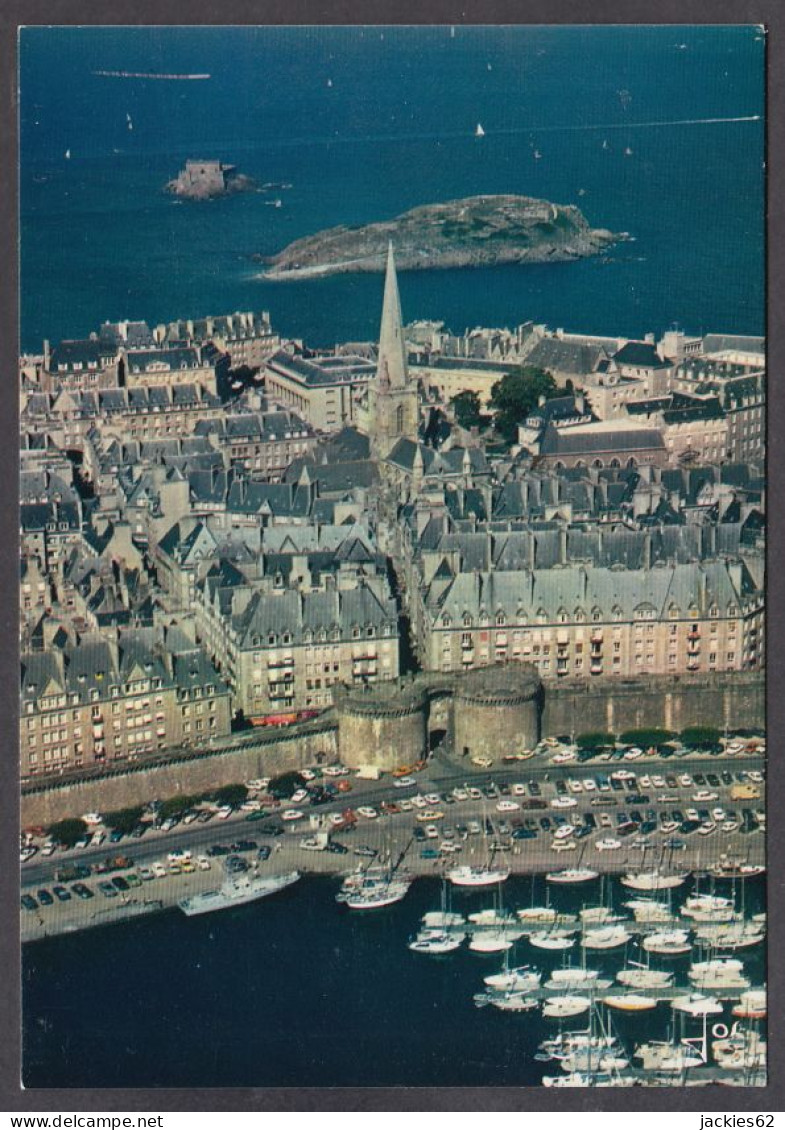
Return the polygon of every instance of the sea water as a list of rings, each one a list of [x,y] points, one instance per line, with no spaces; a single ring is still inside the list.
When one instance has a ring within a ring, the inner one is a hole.
[[[287,284],[261,281],[258,257],[272,255],[297,238],[331,226],[386,219],[417,205],[475,194],[520,193],[580,207],[591,224],[634,236],[603,256],[570,263],[402,273],[401,292],[405,319],[440,319],[456,332],[478,325],[515,325],[528,319],[576,330],[636,336],[670,327],[756,334],[764,331],[764,40],[753,27],[457,28],[382,29],[24,29],[21,52],[21,320],[23,349],[40,350],[42,341],[87,334],[105,320],[142,317],[152,323],[244,309],[269,309],[275,329],[318,346],[376,337],[383,280],[363,273]],[[293,187],[199,202],[177,200],[161,190],[188,157],[221,158],[263,182],[289,183]],[[100,78],[95,70],[209,73],[207,82]],[[473,136],[480,121],[486,136]]]

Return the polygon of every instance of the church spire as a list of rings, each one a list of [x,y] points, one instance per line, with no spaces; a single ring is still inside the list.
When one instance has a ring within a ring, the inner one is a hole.
[[[408,374],[399,294],[392,241],[389,241],[388,250],[383,307],[380,333],[377,378],[381,383],[385,379],[393,389],[406,387],[408,383]],[[386,369],[386,377],[382,376]]]

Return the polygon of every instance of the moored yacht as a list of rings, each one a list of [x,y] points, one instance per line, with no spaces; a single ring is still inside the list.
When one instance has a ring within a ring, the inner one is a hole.
[[[738,1003],[732,1009],[733,1016],[738,1018],[753,1019],[764,1019],[767,1014],[767,994],[765,989],[751,989],[742,993]]]
[[[522,966],[517,968],[505,969],[497,973],[484,976],[484,982],[490,989],[516,992],[529,991],[539,988],[542,974],[529,966]]]
[[[654,1010],[658,1003],[657,998],[634,992],[611,994],[602,998],[602,1003],[612,1009],[628,1012],[640,1012]]]
[[[583,935],[581,944],[585,949],[602,950],[614,949],[626,944],[632,936],[621,926],[607,926],[585,931]]]
[[[464,916],[458,913],[446,911],[431,911],[422,916],[421,923],[425,929],[443,929],[447,927],[459,927],[465,925],[465,921]]]
[[[692,947],[688,939],[688,931],[661,931],[646,936],[642,942],[643,949],[647,952],[667,956],[676,956],[689,953]]]
[[[695,988],[718,990],[723,989],[746,989],[750,987],[750,979],[745,975],[743,962],[730,958],[719,958],[701,962],[693,963],[688,971],[688,978]]]
[[[675,998],[671,1001],[671,1006],[674,1011],[682,1012],[695,1017],[702,1017],[722,1014],[724,1010],[722,1004],[714,998],[696,994],[686,994],[683,996]]]
[[[544,1001],[542,1012],[543,1016],[552,1019],[564,1019],[580,1015],[588,1010],[591,1006],[591,998],[579,995],[566,995],[549,998]]]
[[[435,955],[440,955],[452,952],[459,948],[464,939],[465,935],[461,933],[445,933],[436,929],[421,931],[413,940],[408,943],[408,948],[414,952]]]
[[[576,965],[557,969],[551,972],[550,979],[546,982],[545,987],[551,989],[598,989],[609,986],[611,982],[600,980],[600,970],[586,969]]]
[[[474,952],[483,953],[499,953],[507,951],[512,947],[514,938],[504,930],[483,930],[472,934],[470,940],[468,948]]]
[[[380,909],[394,904],[402,900],[408,892],[412,880],[391,878],[386,881],[369,888],[357,890],[347,894],[342,901],[351,910],[365,910]]]
[[[721,859],[709,869],[709,874],[716,879],[727,879],[732,880],[753,878],[765,873],[766,869],[764,865],[754,865],[726,859]]]
[[[565,950],[571,948],[574,943],[574,932],[555,929],[550,931],[537,932],[530,934],[528,940],[530,945],[540,949],[551,950]]]
[[[598,878],[599,872],[586,868],[569,868],[558,871],[546,873],[546,880],[552,883],[561,884],[579,884],[588,882]]]
[[[683,885],[689,876],[688,872],[665,874],[657,871],[628,873],[621,877],[620,882],[629,889],[641,891],[656,891],[673,889]]]
[[[510,874],[509,868],[498,868],[467,865],[461,865],[447,871],[447,877],[452,884],[459,887],[469,887],[474,888],[491,886],[506,881]]]
[[[733,1034],[725,1038],[717,1039],[712,1042],[712,1054],[717,1065],[723,1068],[749,1070],[766,1066],[767,1042],[760,1034],[750,1029],[738,1029]]]
[[[654,970],[649,968],[633,968],[622,970],[616,974],[616,980],[621,984],[636,989],[659,989],[668,987],[673,979],[673,973],[669,971]]]
[[[681,1073],[688,1069],[703,1065],[704,1061],[701,1055],[691,1046],[683,1044],[672,1044],[665,1041],[652,1041],[637,1046],[633,1057],[640,1060],[643,1070],[656,1072],[673,1073]]]

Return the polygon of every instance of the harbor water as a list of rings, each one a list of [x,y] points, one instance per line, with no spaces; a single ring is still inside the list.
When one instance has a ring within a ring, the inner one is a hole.
[[[555,1066],[535,1060],[539,1042],[558,1033],[559,1025],[536,1012],[512,1013],[474,1006],[473,995],[483,989],[483,977],[501,968],[501,956],[472,953],[465,947],[440,958],[413,953],[406,947],[426,911],[440,908],[439,879],[417,879],[402,902],[383,910],[356,914],[335,903],[336,879],[307,878],[282,893],[241,908],[193,918],[170,911],[122,924],[32,943],[24,947],[24,1079],[26,1086],[450,1086],[467,1085],[536,1086]],[[666,1002],[650,1013],[613,1015],[614,1028],[626,1043],[665,1038],[673,1012]],[[569,913],[601,898],[600,881],[573,887],[549,884],[551,905]],[[504,904],[517,908],[546,902],[546,880],[515,878],[503,885]],[[562,964],[565,955],[534,949],[522,938],[510,953],[510,965],[529,964],[545,972]],[[628,959],[640,961],[645,956],[636,944],[625,949],[588,954],[587,966],[615,974]],[[453,892],[452,909],[465,913],[493,905],[494,892]],[[764,945],[740,954],[754,986],[764,983]],[[763,908],[764,881],[756,878],[745,883],[745,911],[748,916]],[[686,984],[687,956],[652,959],[652,967],[674,970],[676,982]],[[634,894],[612,881],[610,891],[615,907]],[[568,1030],[585,1028],[585,1016],[563,1023]],[[700,1035],[700,1022],[688,1021],[688,1035]],[[677,904],[693,887],[689,884],[678,892]],[[731,1022],[729,1004],[724,1016],[711,1019]],[[580,961],[577,945],[567,958]]]

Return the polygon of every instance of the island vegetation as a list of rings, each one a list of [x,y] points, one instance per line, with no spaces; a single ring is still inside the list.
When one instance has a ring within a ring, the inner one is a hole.
[[[591,227],[577,207],[516,195],[473,196],[473,197],[417,207],[392,219],[354,227],[339,226],[296,240],[267,261],[266,280],[309,278],[348,272],[379,272],[385,269],[388,242],[393,241],[399,270],[493,266],[498,264],[534,263],[571,260],[600,253],[623,236]]]

